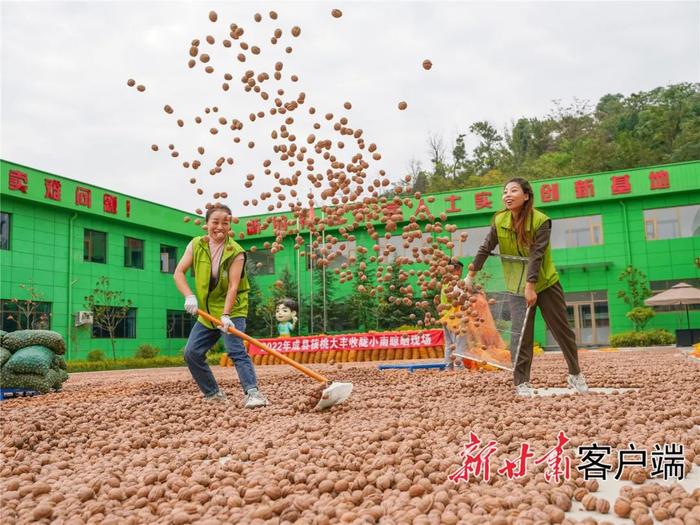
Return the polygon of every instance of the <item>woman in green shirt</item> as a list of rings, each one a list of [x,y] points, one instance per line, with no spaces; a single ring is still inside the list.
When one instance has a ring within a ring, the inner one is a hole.
[[[564,293],[559,280],[559,276],[552,261],[550,243],[551,219],[534,207],[534,193],[528,181],[521,178],[513,178],[505,184],[502,198],[506,209],[496,213],[489,233],[470,266],[466,282],[468,288],[472,288],[474,278],[494,249],[498,246],[501,255],[523,258],[519,260],[502,259],[506,288],[511,294],[511,318],[513,328],[525,324],[521,342],[520,337],[521,330],[515,330],[511,339],[511,356],[514,361],[514,381],[517,395],[531,398],[533,391],[530,382],[530,372],[533,356],[533,336],[535,311],[538,306],[546,324],[561,348],[569,371],[568,384],[580,393],[586,393],[588,389],[583,375],[580,370],[575,335],[568,323]],[[524,319],[526,310],[529,315]]]
[[[173,273],[177,288],[186,297],[184,309],[198,318],[189,336],[184,355],[185,360],[196,383],[208,401],[227,401],[226,395],[220,389],[206,360],[206,354],[223,334],[225,350],[234,363],[245,396],[244,403],[245,408],[254,408],[267,405],[268,401],[258,390],[254,365],[243,344],[242,339],[228,332],[229,326],[245,332],[248,309],[248,297],[249,285],[245,270],[246,252],[230,235],[231,209],[222,205],[217,205],[208,209],[205,218],[208,235],[193,238]],[[198,314],[200,308],[221,321],[220,329]],[[195,293],[191,290],[186,278],[186,271],[194,266]]]

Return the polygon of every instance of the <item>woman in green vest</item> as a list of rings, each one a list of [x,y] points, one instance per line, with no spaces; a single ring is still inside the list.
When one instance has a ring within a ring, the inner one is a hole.
[[[539,307],[545,322],[561,349],[567,364],[569,373],[567,383],[579,393],[586,393],[588,389],[583,375],[580,370],[575,335],[568,323],[566,305],[558,274],[552,262],[550,243],[551,221],[546,215],[534,208],[534,194],[529,182],[521,178],[513,178],[506,183],[502,196],[506,209],[495,214],[490,231],[470,266],[466,282],[468,290],[472,288],[474,278],[494,249],[498,246],[501,255],[519,257],[523,260],[502,258],[506,288],[511,294],[511,318],[513,327],[522,327],[525,322],[522,342],[520,342],[520,330],[515,330],[511,339],[511,355],[514,360],[517,354],[517,362],[513,362],[516,393],[521,396],[532,397],[533,391],[530,381],[530,373],[533,356],[533,336],[535,311]],[[530,307],[527,319],[525,319],[525,304]]]
[[[193,238],[173,274],[178,290],[186,297],[184,309],[192,315],[198,316],[198,309],[204,310],[222,321],[219,329],[200,315],[190,333],[184,355],[185,360],[194,379],[207,401],[227,401],[226,395],[220,389],[206,360],[207,353],[223,334],[225,347],[228,355],[233,361],[244,393],[244,408],[254,408],[267,405],[267,400],[259,391],[254,367],[241,338],[228,333],[228,327],[234,327],[241,332],[245,331],[248,308],[248,297],[249,285],[245,270],[246,256],[245,251],[230,235],[231,210],[222,204],[208,208],[205,219],[208,235]],[[186,279],[186,271],[194,266],[195,294],[191,290]]]

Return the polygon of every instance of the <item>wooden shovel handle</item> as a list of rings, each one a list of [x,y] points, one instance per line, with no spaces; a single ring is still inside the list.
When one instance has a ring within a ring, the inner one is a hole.
[[[327,383],[328,379],[321,375],[305,367],[283,354],[276,351],[248,335],[232,327],[228,328],[229,333],[237,336],[247,341],[251,344],[276,357],[288,364],[309,377],[319,382]],[[216,325],[220,327],[221,323],[220,320],[212,316],[208,313],[200,309],[198,311],[199,315]]]

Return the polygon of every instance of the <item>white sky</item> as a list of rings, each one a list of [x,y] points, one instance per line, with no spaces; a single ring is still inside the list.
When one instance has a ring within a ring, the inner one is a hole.
[[[439,132],[448,145],[474,121],[486,119],[501,129],[519,116],[542,117],[552,108],[552,100],[596,99],[607,93],[630,93],[672,83],[700,80],[700,2],[473,3],[458,2],[2,2],[2,91],[0,155],[9,160],[190,211],[203,206],[214,191],[227,191],[234,213],[244,215],[257,211],[241,204],[273,186],[271,178],[262,175],[261,161],[273,158],[270,130],[282,123],[280,116],[249,122],[247,114],[271,107],[257,96],[243,92],[239,78],[246,69],[273,71],[273,63],[282,60],[286,79],[294,72],[302,79],[295,85],[285,79],[280,85],[295,95],[301,89],[307,96],[303,110],[292,112],[299,147],[303,144],[312,123],[318,120],[307,113],[309,105],[318,108],[317,118],[328,112],[349,117],[349,126],[362,128],[367,143],[376,142],[383,157],[370,171],[383,168],[394,181],[406,174],[412,157],[428,164],[427,136]],[[205,145],[210,163],[220,156],[233,157],[236,164],[213,178],[201,167],[198,174],[206,195],[198,197],[188,179],[195,173],[180,166],[183,160],[197,158],[194,149]],[[193,116],[216,104],[227,118],[237,117],[245,123],[240,144],[234,144],[228,130],[212,138],[206,126],[194,126]],[[241,65],[236,59],[238,41],[230,50],[220,45],[232,21],[247,29],[241,40],[261,47],[263,53]],[[201,39],[200,53],[209,47],[215,74],[205,75],[201,62],[193,71],[186,66],[191,39]],[[126,86],[129,77],[148,86],[144,94]],[[234,75],[229,92],[220,90],[224,71]],[[256,185],[249,191],[242,186],[247,173],[256,173]],[[284,33],[279,45],[271,46],[269,38],[278,26]],[[432,59],[434,68],[426,73],[420,66],[424,58]],[[175,144],[181,157],[171,159],[167,144]],[[293,39],[289,33],[293,25],[301,26],[302,36]],[[207,19],[210,8],[219,13],[216,25]],[[319,138],[340,138],[331,132],[315,132]],[[330,10],[342,8],[343,18],[331,18]],[[162,105],[171,104],[176,115],[165,115]],[[213,47],[203,42],[209,33],[217,39]],[[284,165],[278,161],[272,166],[287,176]],[[401,113],[396,106],[403,99],[409,108]],[[157,155],[149,150],[152,142],[162,147]],[[253,14],[261,11],[263,23],[254,23]],[[187,122],[182,130],[174,122],[179,116]],[[345,100],[353,103],[351,111],[341,110]],[[268,17],[271,8],[280,14],[276,21]],[[288,44],[295,49],[290,56],[283,52]],[[245,146],[251,139],[256,145],[252,151]]]

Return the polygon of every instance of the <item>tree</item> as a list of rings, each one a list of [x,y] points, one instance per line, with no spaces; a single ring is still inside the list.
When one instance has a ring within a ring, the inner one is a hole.
[[[445,178],[447,171],[445,155],[445,146],[442,137],[438,134],[432,134],[428,140],[430,159],[433,170],[433,177],[441,178]]]
[[[93,325],[107,332],[111,343],[113,359],[116,361],[116,331],[119,326],[127,316],[132,305],[132,301],[124,298],[123,292],[111,290],[109,280],[106,276],[101,276],[98,280],[91,294],[85,296],[85,308],[93,313]]]
[[[270,332],[270,320],[259,313],[264,303],[263,295],[257,280],[257,277],[254,271],[250,271],[250,265],[246,269],[250,288],[248,292],[248,303],[249,315],[247,319],[246,332],[251,334],[260,336],[265,335]]]
[[[645,327],[649,320],[655,316],[655,312],[652,308],[645,306],[641,307],[636,307],[629,311],[625,314],[628,319],[633,322],[636,331],[642,331]]]
[[[480,140],[471,152],[467,150],[464,133],[459,133],[451,147],[452,163],[446,157],[446,146],[440,134],[434,133],[428,137],[430,167],[425,169],[411,169],[411,183],[415,191],[436,192],[499,184],[517,175],[534,180],[681,161],[700,159],[700,83],[680,83],[627,95],[613,93],[602,96],[594,106],[585,100],[574,99],[568,103],[553,101],[553,109],[544,117],[518,117],[502,135],[487,121],[474,122],[467,129]],[[387,192],[386,196],[393,196],[394,192]]]
[[[627,286],[627,290],[619,290],[617,296],[623,300],[630,307],[630,311],[626,313],[627,318],[631,320],[635,326],[635,330],[639,331],[643,330],[647,323],[655,314],[654,310],[644,305],[644,300],[651,295],[651,291],[649,287],[646,275],[640,270],[630,265],[619,276],[619,281],[625,281]]]
[[[392,329],[411,322],[411,314],[416,314],[416,310],[415,306],[406,304],[403,299],[407,296],[400,292],[400,288],[406,286],[406,282],[402,281],[400,276],[401,272],[398,264],[394,262],[390,265],[391,271],[387,271],[390,275],[390,279],[382,285],[383,290],[380,294],[378,300],[378,309],[379,327],[382,329]]]
[[[627,286],[627,290],[619,290],[617,296],[632,308],[643,307],[645,299],[651,295],[651,293],[645,273],[633,266],[629,265],[617,278],[621,281],[625,281]]]
[[[353,292],[347,300],[348,307],[348,315],[354,327],[361,331],[376,330],[378,327],[378,302],[373,291],[375,286],[374,269],[367,269],[367,259],[366,252],[362,251],[358,251],[355,278],[359,280],[353,285]],[[364,276],[364,280],[359,279],[360,274]],[[359,269],[365,267],[364,271]]]
[[[453,178],[456,178],[458,172],[460,172],[466,168],[468,163],[466,148],[464,140],[465,134],[459,134],[455,140],[455,144],[452,151],[453,159],[453,167],[452,171],[453,175]]]
[[[502,154],[502,145],[503,139],[492,125],[486,121],[479,121],[470,126],[469,131],[480,138],[480,143],[473,149],[473,158],[474,170],[477,175],[482,175],[496,167]]]
[[[9,314],[7,319],[14,321],[18,329],[46,329],[49,325],[50,315],[40,311],[41,304],[45,299],[45,294],[37,289],[31,279],[27,284],[23,283],[19,284],[19,288],[23,290],[29,295],[28,299],[11,298],[11,302],[15,305],[17,312],[15,315]]]

